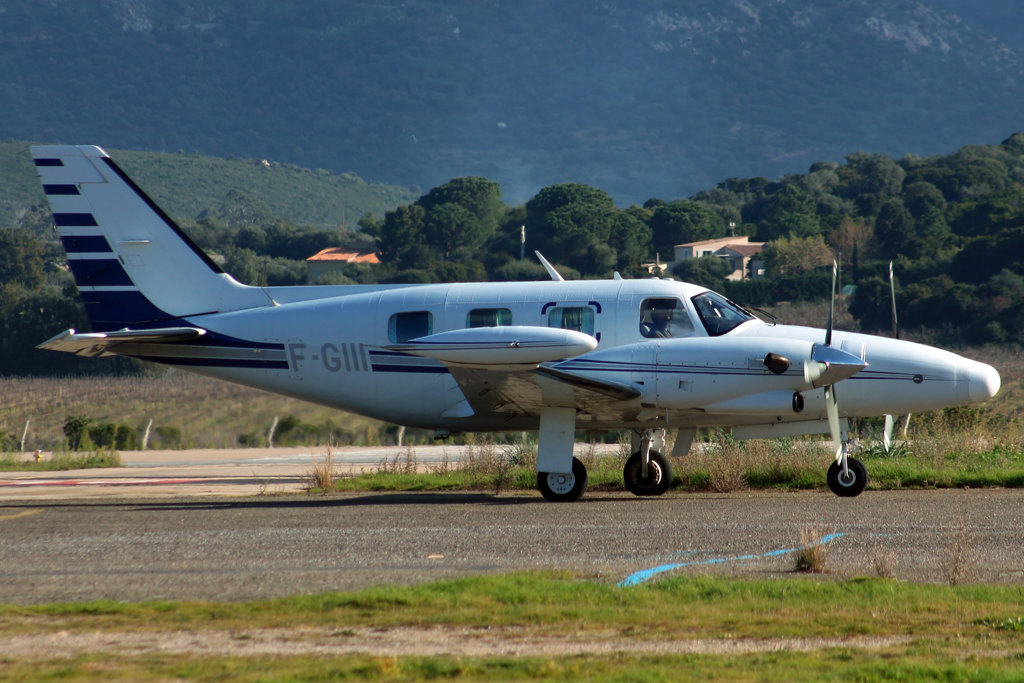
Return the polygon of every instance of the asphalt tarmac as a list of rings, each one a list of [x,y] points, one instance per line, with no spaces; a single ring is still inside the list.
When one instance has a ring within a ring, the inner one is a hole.
[[[728,494],[696,494],[674,491],[654,499],[591,491],[575,504],[552,504],[536,493],[304,494],[312,463],[326,455],[305,449],[122,453],[122,468],[55,473],[0,473],[0,603],[24,604],[88,600],[245,600],[520,570],[567,570],[612,583],[634,585],[686,572],[780,578],[793,575],[795,550],[808,542],[820,543],[829,577],[884,576],[913,581],[1024,584],[1024,490],[997,489],[867,492],[854,499],[840,499],[827,492],[740,492]],[[437,446],[405,450],[332,452],[335,468],[357,470],[412,456],[420,469],[462,457],[457,448]]]

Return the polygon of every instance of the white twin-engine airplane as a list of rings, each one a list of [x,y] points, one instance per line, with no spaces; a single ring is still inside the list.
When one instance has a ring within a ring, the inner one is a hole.
[[[736,439],[830,433],[837,450],[826,481],[838,496],[857,496],[868,482],[864,466],[846,453],[846,418],[917,412],[990,399],[1000,388],[1000,375],[990,366],[937,348],[886,338],[826,330],[765,323],[719,294],[692,284],[660,279],[565,281],[546,262],[552,281],[454,284],[257,287],[242,285],[220,269],[100,148],[92,146],[42,146],[31,150],[93,332],[64,331],[39,347],[91,357],[115,354],[156,362],[405,425],[436,430],[439,435],[461,432],[538,430],[537,487],[548,501],[574,501],[586,491],[587,469],[572,455],[576,430],[633,430],[633,453],[624,467],[625,486],[636,495],[662,495],[672,482],[670,462],[663,454],[666,429],[677,429],[673,456],[687,453],[698,427],[731,427]]]

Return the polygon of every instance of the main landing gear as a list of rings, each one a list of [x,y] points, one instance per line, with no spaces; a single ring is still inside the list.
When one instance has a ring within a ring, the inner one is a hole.
[[[572,473],[538,472],[537,477],[538,488],[545,499],[554,502],[572,502],[578,500],[586,490],[588,482],[587,470],[581,461],[577,457],[572,457]]]

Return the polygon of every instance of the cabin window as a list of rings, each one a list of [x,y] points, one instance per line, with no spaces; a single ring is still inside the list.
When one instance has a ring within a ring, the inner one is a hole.
[[[694,330],[694,326],[686,309],[680,300],[673,298],[648,298],[641,303],[639,329],[642,336],[648,338],[666,338],[690,336]]]
[[[594,310],[589,307],[553,307],[548,312],[548,326],[552,327],[579,331],[594,336]]]
[[[391,342],[398,343],[429,335],[432,330],[432,314],[427,311],[394,313],[389,320],[388,335]]]
[[[755,318],[739,306],[720,295],[714,292],[709,291],[692,298],[694,306],[710,337],[725,334],[747,321]]]
[[[484,309],[474,309],[468,312],[466,326],[470,328],[506,326],[511,325],[512,319],[512,314],[510,310],[506,308],[486,308]]]

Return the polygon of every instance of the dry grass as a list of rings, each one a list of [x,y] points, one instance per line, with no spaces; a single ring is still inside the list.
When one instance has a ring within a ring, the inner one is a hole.
[[[835,531],[824,532],[818,527],[803,527],[800,533],[800,539],[801,547],[794,552],[794,567],[796,572],[813,573],[828,573],[827,562],[829,552],[829,545],[824,540]]]
[[[238,435],[252,432],[266,434],[276,415],[295,415],[310,423],[341,422],[351,434],[376,436],[383,423],[329,408],[251,388],[175,370],[170,370],[158,376],[63,378],[0,378],[0,430],[20,438],[28,420],[29,424],[25,450],[56,450],[64,438],[63,425],[69,415],[89,416],[96,421],[131,425],[142,433],[149,421],[153,419],[150,447],[217,448],[238,446]],[[161,427],[179,429],[182,436],[180,443],[161,447],[156,436]]]
[[[973,543],[973,536],[967,526],[962,509],[958,508],[952,526],[944,530],[948,533],[940,546],[939,567],[945,580],[952,586],[960,585],[970,578],[975,559],[972,551]]]
[[[878,551],[874,554],[873,559],[876,575],[881,578],[894,578],[897,560],[896,554],[893,550],[885,549]]]
[[[336,474],[334,468],[333,452],[332,448],[328,445],[324,459],[314,459],[311,470],[308,476],[308,482],[307,489],[310,491],[317,490],[325,493],[334,489]]]
[[[820,484],[830,459],[827,450],[822,448],[820,440],[796,439],[762,439],[736,442],[727,437],[717,436],[717,441],[700,444],[679,461],[679,473],[686,486],[725,493],[752,488],[779,486],[812,488]]]
[[[401,475],[416,474],[418,471],[418,462],[416,456],[415,449],[411,446],[407,446],[396,453],[390,458],[385,458],[380,461],[376,469],[376,473],[387,474],[403,474]]]
[[[708,470],[710,489],[717,493],[727,493],[748,488],[746,472],[750,464],[750,457],[746,444],[742,444],[732,441],[726,441],[706,457],[706,466]]]

